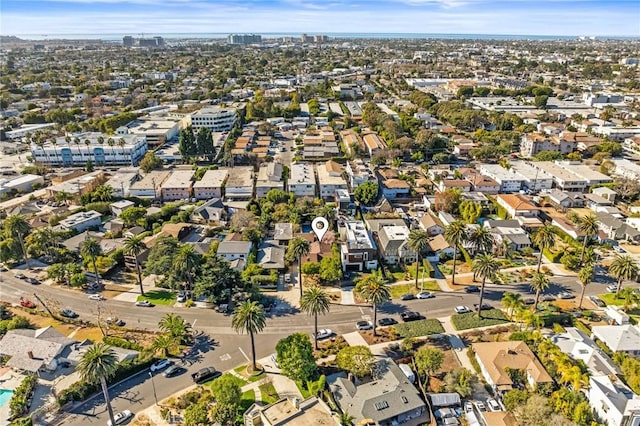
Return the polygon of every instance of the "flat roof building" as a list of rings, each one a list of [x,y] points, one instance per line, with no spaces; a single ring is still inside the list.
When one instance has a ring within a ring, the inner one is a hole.
[[[191,123],[193,130],[197,133],[200,128],[207,128],[215,132],[219,132],[230,131],[233,127],[237,118],[237,113],[235,109],[231,108],[224,108],[217,106],[207,106],[196,112],[191,115]]]
[[[317,165],[316,169],[320,194],[320,197],[326,201],[331,201],[335,199],[336,191],[341,190],[347,190],[348,188],[347,183],[342,176],[342,167],[336,162],[330,160],[328,161]]]
[[[185,199],[189,199],[191,196],[191,192],[194,174],[193,170],[176,170],[165,180],[160,187],[161,189],[161,196],[164,201],[171,201]]]
[[[236,167],[229,169],[229,173],[225,188],[225,198],[233,200],[246,200],[253,197],[254,181],[254,176],[253,167],[249,166],[244,167]]]
[[[167,141],[177,137],[180,129],[180,120],[176,119],[149,117],[141,117],[115,130],[117,135],[132,135],[146,138],[148,146],[158,146],[162,145]]]
[[[130,187],[129,192],[131,196],[143,198],[159,198],[161,194],[160,191],[161,186],[169,176],[171,172],[167,170],[159,170],[155,171],[152,171],[148,173],[139,181],[133,183]]]
[[[256,180],[256,198],[262,198],[272,189],[278,189],[282,190],[284,186],[282,179],[282,164],[274,162],[267,163],[261,163]]]
[[[223,194],[223,187],[229,173],[229,171],[225,169],[220,169],[216,170],[207,170],[201,179],[193,184],[193,194],[194,198],[201,200],[203,199],[222,198]]]
[[[316,181],[314,173],[314,169],[312,165],[304,163],[293,163],[291,166],[290,178],[288,182],[289,191],[293,193],[298,197],[316,197]]]

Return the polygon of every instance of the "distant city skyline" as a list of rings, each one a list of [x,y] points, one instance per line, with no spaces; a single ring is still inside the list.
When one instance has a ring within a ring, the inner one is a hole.
[[[640,1],[634,0],[352,0],[188,0],[2,0],[2,12],[0,16],[0,30],[2,35],[46,35],[54,39],[56,35],[91,34],[129,34],[135,36],[168,33],[417,33],[588,36],[617,36],[640,37]]]

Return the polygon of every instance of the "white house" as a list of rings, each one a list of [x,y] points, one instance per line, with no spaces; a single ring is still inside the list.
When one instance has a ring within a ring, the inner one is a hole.
[[[591,376],[589,379],[589,385],[587,396],[589,403],[606,426],[635,426],[640,425],[640,397],[632,392],[630,389],[619,380],[612,381],[609,376]]]
[[[101,223],[102,214],[92,210],[87,212],[81,212],[71,215],[64,219],[59,222],[58,227],[62,230],[68,230],[73,229],[79,233],[84,231],[89,228],[94,227],[99,227]]]
[[[593,338],[594,337],[602,341],[612,352],[622,352],[634,356],[640,356],[640,328],[636,325],[624,324],[626,325],[594,326],[592,329]]]
[[[305,163],[295,163],[291,165],[290,176],[288,183],[289,191],[293,193],[298,197],[316,197],[316,183],[313,166]]]

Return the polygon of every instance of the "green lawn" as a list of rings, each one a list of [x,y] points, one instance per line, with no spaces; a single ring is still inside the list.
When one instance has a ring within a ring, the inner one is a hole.
[[[394,325],[394,328],[401,338],[425,336],[435,334],[443,333],[444,330],[440,322],[436,319],[426,319]]]
[[[261,393],[261,399],[264,405],[268,405],[273,403],[279,400],[280,398],[275,388],[272,383],[268,382],[260,385],[259,384],[259,388]]]
[[[143,295],[138,296],[137,301],[147,300],[152,303],[158,305],[173,305],[175,302],[176,296],[173,292],[165,290],[152,290],[146,292],[144,297]]]
[[[416,290],[415,286],[415,282],[408,284],[397,284],[389,286],[392,299],[393,298],[399,298],[403,295],[408,293],[415,294],[421,292],[420,287],[422,284],[422,280],[419,280],[418,287]],[[435,280],[425,280],[423,287],[425,291],[439,291],[440,288]]]
[[[222,379],[224,377],[225,379],[230,380],[237,384],[240,388],[241,387],[247,384],[247,381],[241,379],[232,374],[228,373],[226,373],[221,376]],[[206,384],[210,385],[214,382],[212,381]]]
[[[616,298],[615,293],[606,293],[597,296],[602,300],[608,305],[620,306],[620,307],[624,306],[624,298]],[[635,308],[630,309],[625,313],[636,323],[640,323],[640,306],[636,306]]]
[[[251,383],[262,379],[266,376],[265,375],[264,371],[260,371],[258,374],[250,375],[247,374],[247,364],[243,364],[235,368],[234,369],[235,372],[239,374],[246,380]]]
[[[476,312],[471,312],[463,314],[454,314],[451,318],[453,326],[458,330],[465,330],[475,328],[508,323],[509,322],[505,317],[502,311],[498,309],[482,310],[482,317],[478,317]]]
[[[239,412],[244,413],[255,401],[255,392],[252,388],[242,394],[242,395]]]

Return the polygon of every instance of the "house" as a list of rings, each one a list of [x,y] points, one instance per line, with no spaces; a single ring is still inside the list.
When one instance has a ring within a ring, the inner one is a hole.
[[[612,203],[615,203],[615,199],[617,194],[613,189],[606,187],[600,187],[592,189],[592,194],[594,194],[606,199]]]
[[[322,164],[316,165],[316,171],[318,179],[318,185],[321,198],[326,201],[333,201],[335,198],[336,191],[341,190],[347,190],[348,188],[347,183],[342,176],[342,166],[331,160],[330,160]]]
[[[222,240],[218,246],[217,255],[232,263],[235,261],[240,261],[237,266],[240,270],[244,270],[248,258],[252,247],[251,242],[245,241],[240,241]]]
[[[387,198],[391,200],[398,198],[408,198],[410,195],[410,190],[411,188],[408,182],[400,179],[393,178],[391,179],[384,179],[381,183],[382,194]]]
[[[387,145],[378,134],[371,132],[373,133],[368,133],[363,136],[362,139],[364,143],[364,147],[365,149],[371,157],[380,152],[387,149]]]
[[[449,257],[453,257],[455,251],[446,240],[442,234],[440,234],[430,239],[428,243],[429,247],[426,257],[429,261],[438,262],[440,258],[445,256]]]
[[[379,230],[377,234],[381,256],[387,264],[394,264],[401,263],[408,264],[416,261],[416,252],[408,247],[408,241],[410,230],[405,224],[401,225],[396,225],[384,226]]]
[[[345,168],[346,173],[350,187],[352,191],[356,188],[362,184],[366,182],[373,182],[377,184],[378,181],[373,172],[365,162],[360,159],[355,159],[351,161],[347,161]]]
[[[262,198],[272,189],[278,189],[282,190],[284,187],[284,183],[282,179],[282,164],[275,162],[270,162],[266,163],[262,163],[258,171],[256,182],[256,198]]]
[[[200,180],[195,182],[193,186],[193,197],[199,200],[208,200],[214,198],[221,199],[223,196],[223,188],[229,172],[225,169],[219,169],[215,170],[207,170]]]
[[[592,337],[596,338],[603,342],[612,352],[622,352],[634,356],[640,356],[640,328],[636,325],[624,324],[626,325],[618,325],[596,326],[592,326]]]
[[[588,336],[582,331],[574,327],[566,327],[565,333],[553,334],[551,337],[551,341],[560,348],[562,352],[568,354],[573,360],[581,360],[587,367],[591,376],[608,375],[615,375],[620,373],[618,369],[613,362],[598,346],[593,339]]]
[[[557,136],[549,137],[539,133],[532,133],[528,134],[523,134],[520,145],[521,155],[525,157],[532,157],[540,152],[545,151],[559,152],[565,155],[572,152],[576,149],[576,141],[569,139],[570,140]]]
[[[160,185],[162,201],[188,200],[191,197],[192,183],[194,176],[194,171],[190,170],[176,170]]]
[[[459,190],[463,192],[468,192],[472,190],[472,185],[469,181],[461,179],[444,179],[439,182],[437,187],[440,192],[450,189],[454,189]]]
[[[111,211],[113,215],[113,216],[118,217],[122,214],[123,211],[131,207],[135,207],[135,203],[131,201],[127,200],[120,200],[110,204]]]
[[[96,211],[91,210],[86,212],[80,212],[73,214],[62,220],[59,223],[55,228],[62,231],[73,230],[80,233],[90,228],[95,228],[100,227],[102,220],[102,215]]]
[[[422,230],[426,232],[429,236],[433,236],[442,234],[445,232],[445,228],[439,218],[435,217],[431,212],[427,211],[419,220],[419,225]]]
[[[492,412],[486,411],[488,412],[480,412],[481,417],[482,417],[487,425],[496,426],[518,426],[517,421],[511,412],[502,411]]]
[[[465,178],[471,183],[473,191],[480,193],[496,194],[500,192],[500,184],[495,180],[489,177],[477,173],[474,177]]]
[[[521,226],[517,220],[492,220],[492,219],[484,221],[483,226],[489,229],[494,238],[496,248],[508,246],[509,250],[514,251],[520,251],[525,248],[530,247],[532,244],[528,234]]]
[[[540,209],[531,202],[529,197],[518,194],[497,194],[496,199],[497,203],[504,208],[509,216],[513,218],[517,216],[532,217],[538,217]]]
[[[589,379],[589,387],[587,393],[587,398],[592,409],[594,409],[599,419],[607,426],[632,426],[640,424],[640,397],[632,392],[627,386],[614,376],[601,376],[591,376]]]
[[[541,383],[553,383],[553,380],[533,353],[524,341],[508,341],[506,342],[492,342],[474,343],[472,346],[482,374],[485,379],[495,392],[503,393],[514,388],[514,384],[510,376],[507,372],[507,369],[512,369],[521,370],[524,374],[526,383],[532,390],[537,385]]]
[[[573,208],[581,208],[585,206],[585,199],[583,194],[578,193],[561,191],[557,189],[553,189],[548,195],[548,199],[555,207],[564,209]]]
[[[345,221],[343,225],[339,227],[339,232],[341,239],[345,242],[340,245],[341,260],[343,271],[352,270],[362,271],[366,270],[377,269],[378,263],[376,256],[377,252],[377,247],[371,235],[367,230],[363,221],[352,220],[350,221]]]
[[[577,227],[577,226],[568,220],[564,219],[563,217],[555,216],[552,220],[551,224],[559,228],[563,232],[575,239],[582,238],[585,236]]]
[[[259,246],[257,257],[257,262],[262,269],[271,270],[285,270],[285,249],[279,245],[277,241],[265,241]]]
[[[274,226],[274,234],[273,238],[279,245],[283,246],[287,246],[294,237],[293,224],[291,223],[276,223]]]
[[[210,198],[208,201],[194,209],[191,215],[191,220],[196,223],[201,223],[214,225],[219,224],[227,220],[227,209],[220,198]]]
[[[640,242],[640,231],[616,217],[613,216],[607,213],[599,212],[596,215],[600,223],[599,228],[604,233],[606,238],[612,240],[619,241],[621,240],[635,242]]]
[[[355,417],[355,424],[361,424],[366,418],[367,424],[378,425],[391,425],[402,424],[408,426],[415,426],[430,422],[429,410],[414,385],[410,383],[400,368],[393,361],[386,359],[381,359],[377,364],[375,369],[377,373],[374,381],[360,383],[352,378],[347,377],[344,373],[329,376],[327,382],[336,402],[341,409]]]
[[[311,397],[301,402],[296,398],[286,399],[282,399],[266,406],[255,404],[251,405],[244,415],[244,426],[282,426],[286,425],[291,426],[326,425],[338,425],[330,409],[321,399],[315,397]]]

